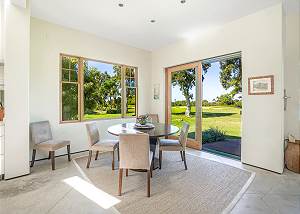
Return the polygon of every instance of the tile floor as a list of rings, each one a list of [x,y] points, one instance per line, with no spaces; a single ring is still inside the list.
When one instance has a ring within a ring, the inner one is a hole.
[[[83,177],[82,176],[72,162],[67,162],[65,157],[61,157],[57,159],[57,170],[53,171],[50,170],[50,165],[48,161],[38,161],[32,169],[32,174],[28,176],[6,181],[0,181],[0,213],[10,214],[27,213],[36,213],[40,214],[47,213],[53,213],[57,214],[68,213],[117,213],[116,209],[112,208],[106,210],[101,208],[96,204],[85,197],[62,181],[73,176]],[[291,172],[287,170],[281,175],[246,165],[242,164],[238,161],[195,150],[188,150],[188,153],[219,162],[256,172],[256,177],[243,196],[238,202],[231,212],[233,214],[256,214],[260,213],[269,214],[291,214],[295,213],[300,214],[300,175]],[[86,154],[82,153],[77,155],[81,156]]]

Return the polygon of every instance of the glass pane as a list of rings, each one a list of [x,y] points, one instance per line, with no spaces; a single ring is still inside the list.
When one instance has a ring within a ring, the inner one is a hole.
[[[126,93],[126,116],[136,116],[136,89],[134,88],[127,88]]]
[[[65,69],[70,69],[70,61],[69,57],[63,56],[62,59],[62,68]]]
[[[195,77],[195,69],[189,69],[172,73],[172,81],[171,96],[172,94],[171,101],[171,123],[176,126],[180,128],[182,127],[183,122],[190,124],[190,127],[188,137],[195,140],[195,125],[196,120],[195,115],[196,111],[195,104],[195,94],[196,90],[195,83],[196,78]]]
[[[69,83],[63,83],[62,86],[62,120],[64,121],[77,120],[79,119],[78,110],[78,86],[77,84]]]
[[[78,58],[71,58],[70,56],[70,69],[74,70],[78,70],[78,65],[79,61]]]
[[[63,68],[62,73],[62,81],[70,81],[69,78],[69,74],[70,70],[64,70]]]
[[[70,82],[77,82],[78,80],[78,70],[71,70],[70,73]]]
[[[136,79],[132,78],[130,80],[130,87],[135,87],[136,85],[135,84],[135,80]]]
[[[121,66],[89,60],[85,60],[84,63],[84,119],[114,118],[121,117]]]

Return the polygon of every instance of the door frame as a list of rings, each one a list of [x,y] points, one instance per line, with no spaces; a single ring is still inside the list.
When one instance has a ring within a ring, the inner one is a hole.
[[[195,75],[196,73],[196,79],[195,86],[196,84],[195,103],[196,110],[195,121],[195,139],[192,139],[188,138],[187,145],[189,147],[194,149],[201,150],[202,148],[202,65],[201,61],[195,61],[197,62],[193,62],[174,66],[165,68],[165,123],[167,124],[171,124],[171,96],[172,96],[171,92],[172,84],[171,86],[171,81],[172,73],[184,70],[189,69],[195,68],[196,70]],[[179,137],[173,136],[169,137],[170,138],[177,138]]]

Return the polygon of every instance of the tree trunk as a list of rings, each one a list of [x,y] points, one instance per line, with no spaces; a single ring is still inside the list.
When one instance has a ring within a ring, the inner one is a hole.
[[[185,96],[186,100],[186,107],[185,116],[190,117],[191,107],[190,99],[189,96]]]

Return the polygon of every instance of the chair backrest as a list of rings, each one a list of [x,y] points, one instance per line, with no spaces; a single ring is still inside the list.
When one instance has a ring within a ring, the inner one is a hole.
[[[120,134],[119,137],[119,148],[120,160],[119,164],[120,168],[131,169],[150,169],[150,150],[149,135],[147,134],[142,133],[140,134]]]
[[[49,121],[42,121],[38,122],[34,122],[30,124],[30,131],[31,141],[35,144],[41,143],[50,140],[52,140],[52,134],[50,125]]]
[[[190,126],[189,124],[184,122],[183,125],[182,129],[181,127],[180,137],[179,135],[179,140],[180,144],[184,147],[186,147],[186,144],[188,135],[188,131]]]
[[[90,123],[86,124],[87,134],[88,132],[89,145],[92,146],[98,142],[100,138],[98,128],[96,123],[94,122],[92,123]]]

